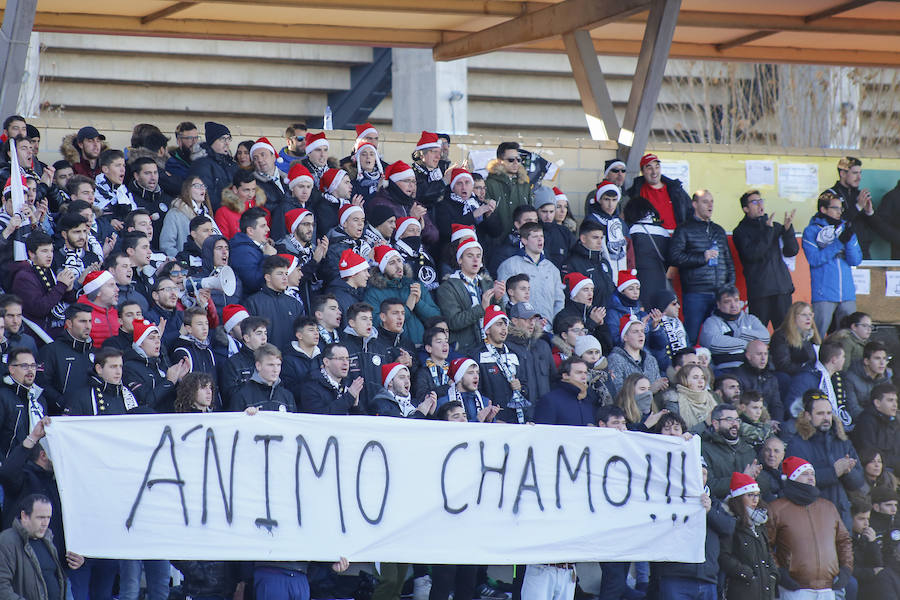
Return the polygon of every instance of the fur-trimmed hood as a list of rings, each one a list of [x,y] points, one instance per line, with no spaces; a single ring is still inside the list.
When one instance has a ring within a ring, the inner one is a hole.
[[[391,281],[383,274],[378,266],[373,266],[370,270],[370,277],[368,285],[379,289],[386,289]],[[403,273],[403,278],[400,279],[401,283],[405,278],[410,283],[414,283],[415,281],[410,265],[405,263]]]
[[[222,205],[239,214],[244,212],[245,208],[235,192],[232,189],[230,185],[222,191]],[[261,188],[257,187],[256,192],[255,205],[258,207],[263,207],[266,203],[266,197],[265,193]]]
[[[486,168],[489,174],[497,176],[503,176],[507,175],[505,168],[500,159],[495,158],[490,160]],[[521,182],[525,182],[529,181],[527,172],[524,166],[520,162],[517,174],[518,180]]]
[[[552,345],[560,350],[564,354],[568,356],[574,355],[574,348],[570,345],[558,335],[554,334],[552,338]]]
[[[135,148],[129,147],[127,151],[128,160],[127,161],[128,165],[132,165],[138,158],[148,157],[153,159],[156,163],[160,172],[164,172],[165,168],[165,164],[168,157],[169,156],[161,157],[156,153],[146,148],[141,147]]]
[[[803,440],[808,440],[816,433],[817,429],[812,424],[809,416],[804,412],[797,417],[795,425],[797,433]],[[848,437],[841,422],[838,418],[833,418],[832,431],[839,440],[846,441]]]
[[[75,141],[77,133],[72,133],[63,137],[59,150],[65,160],[74,165],[82,161],[82,157]],[[105,141],[101,143],[101,152],[110,148]]]

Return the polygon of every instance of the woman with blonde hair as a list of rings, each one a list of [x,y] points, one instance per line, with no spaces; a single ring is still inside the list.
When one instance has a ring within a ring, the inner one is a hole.
[[[661,417],[670,411],[666,409],[659,410],[653,396],[649,379],[640,373],[631,373],[624,381],[621,389],[616,397],[616,403],[625,413],[629,430],[648,431],[655,426]]]
[[[717,399],[708,389],[709,383],[705,369],[698,365],[687,365],[681,368],[676,377],[676,384],[678,412],[685,422],[688,429],[706,420],[709,414],[718,403]]]
[[[797,374],[806,365],[814,365],[817,359],[818,347],[822,342],[820,335],[814,321],[814,310],[809,303],[800,301],[792,304],[787,313],[782,324],[774,333],[771,339],[770,352],[774,369],[792,376]]]
[[[159,240],[160,250],[168,256],[174,257],[182,250],[189,236],[191,220],[198,216],[205,216],[213,223],[214,233],[218,233],[218,229],[213,219],[213,210],[206,186],[199,176],[189,176],[183,182],[180,196],[174,200],[164,220]]]

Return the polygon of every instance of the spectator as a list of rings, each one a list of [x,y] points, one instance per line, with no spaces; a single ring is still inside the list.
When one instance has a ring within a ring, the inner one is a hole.
[[[474,193],[476,185],[474,175],[465,169],[459,168],[451,171],[450,184],[445,193],[445,198],[435,207],[435,220],[438,224],[439,240],[440,246],[446,246],[451,242],[452,224],[464,225],[480,230],[491,237],[499,237],[505,231],[499,218],[499,213],[495,213],[496,201],[483,199]],[[486,189],[483,178],[479,187],[483,193]],[[387,190],[389,194],[393,186],[389,184]],[[401,161],[400,166],[408,168]]]
[[[241,231],[240,222],[244,213],[252,208],[259,208],[269,224],[269,214],[267,210],[262,208],[265,204],[265,195],[258,186],[255,178],[249,171],[237,170],[233,176],[231,186],[223,189],[221,203],[214,213],[214,217],[217,228],[223,236],[230,240]]]
[[[119,305],[127,302],[137,304],[142,313],[149,308],[149,288],[143,288],[147,280],[143,277],[139,282],[142,288],[138,290],[138,284],[134,279],[137,271],[133,259],[122,251],[110,253],[102,266],[112,274],[119,291]],[[133,256],[140,260],[147,255],[139,248],[133,246],[128,248]],[[135,242],[149,250],[149,245],[138,241],[135,235]],[[146,240],[146,236],[141,233],[140,240]],[[126,346],[130,346],[131,340],[129,335]],[[127,240],[130,244],[133,236],[129,235]]]
[[[58,243],[53,256],[52,268],[55,273],[66,267],[74,271],[78,280],[78,285],[82,285],[87,273],[98,268],[102,259],[88,247],[90,232],[89,220],[80,214],[71,211],[59,217],[56,225],[62,245]]]
[[[510,305],[507,311],[510,321],[507,340],[507,344],[514,353],[524,359],[523,367],[529,384],[527,396],[533,405],[537,405],[540,399],[550,392],[551,378],[556,378],[556,370],[553,363],[552,352],[547,342],[542,338],[541,317],[529,302],[522,302]]]
[[[378,340],[378,334],[373,325],[373,307],[362,302],[351,305],[346,312],[346,325],[343,330],[343,342],[350,354],[350,367],[349,378],[354,381],[357,376],[364,380],[365,385],[359,397],[359,403],[364,412],[370,412],[369,402],[380,387],[380,366],[386,362],[393,362],[397,355],[393,353],[389,356],[385,341]]]
[[[228,319],[225,326],[228,331],[238,330],[241,344],[239,350],[219,365],[221,370],[218,379],[222,395],[223,405],[229,406],[234,395],[250,378],[253,374],[255,369],[255,351],[268,342],[267,332],[270,323],[267,319],[257,316],[249,316],[245,309],[238,305],[229,305],[225,312]],[[229,328],[233,321],[239,319],[243,313],[244,318],[236,325]]]
[[[627,269],[626,253],[627,248],[626,229],[625,223],[619,215],[618,205],[621,199],[621,188],[612,182],[604,180],[599,184],[593,195],[589,197],[588,206],[585,222],[594,221],[601,225],[605,241],[606,259],[613,273]]]
[[[426,207],[428,203],[417,195],[418,186],[417,181],[419,172],[402,161],[398,161],[388,166],[384,174],[385,187],[375,193],[366,204],[367,211],[377,207],[382,207],[388,211],[384,214],[394,216],[397,221],[407,217],[414,218],[421,228],[421,242],[430,247],[438,242],[439,231]],[[465,194],[463,182],[471,180],[471,176],[466,180],[467,172],[457,168],[457,187]],[[446,199],[436,205],[439,207],[448,203]],[[448,228],[450,223],[463,222],[453,220],[445,223]],[[441,179],[441,187],[445,185]],[[439,211],[436,206],[432,210]],[[471,196],[471,189],[467,190]],[[452,200],[452,195],[448,197]]]
[[[133,345],[125,354],[124,376],[123,381],[136,397],[140,406],[158,412],[173,412],[175,396],[175,386],[190,370],[190,365],[183,359],[171,366],[162,351],[162,340],[159,329],[156,325],[147,320],[139,321],[135,320],[133,326]]]
[[[650,299],[649,307],[653,310],[658,310],[661,314],[660,327],[664,336],[652,336],[650,348],[660,366],[661,371],[667,370],[672,363],[672,358],[689,347],[685,326],[679,318],[680,302],[675,293],[667,289],[663,289],[656,292]]]
[[[294,338],[286,348],[282,358],[283,362],[281,375],[286,388],[294,394],[296,405],[300,406],[303,384],[309,377],[312,372],[318,370],[321,366],[318,325],[314,319],[301,315],[295,319],[293,324]]]
[[[9,348],[23,347],[32,351],[33,356],[38,356],[37,346],[33,337],[24,331],[23,322],[23,315],[22,300],[17,296],[13,294],[4,294],[0,296],[0,311],[3,315],[5,338]]]
[[[450,363],[448,359],[450,351],[449,340],[449,333],[437,327],[433,327],[426,330],[423,336],[423,345],[427,358],[421,361],[422,365],[416,372],[412,385],[413,397],[418,401],[422,399],[430,392],[434,391],[438,399],[445,397],[450,386],[450,380],[449,373]]]
[[[785,455],[785,443],[778,437],[773,436],[764,441],[759,453],[761,459],[762,469],[756,479],[765,482],[766,493],[762,493],[762,498],[767,504],[783,495],[782,465]]]
[[[523,247],[520,253],[505,260],[498,268],[498,276],[502,281],[513,274],[524,273],[529,275],[529,279],[534,285],[531,296],[531,302],[541,316],[551,321],[564,306],[564,298],[559,269],[544,255],[544,233],[541,225],[528,223],[521,226],[520,233]]]
[[[702,443],[702,453],[709,467],[709,477],[707,482],[712,496],[724,500],[729,493],[729,485],[732,473],[736,471],[755,479],[763,468],[756,459],[756,453],[751,444],[741,436],[741,421],[737,408],[731,404],[719,404],[714,407],[710,415],[713,429],[705,431],[700,435]],[[689,377],[691,367],[687,367],[681,372],[688,372]]]
[[[159,239],[164,220],[172,204],[172,197],[160,185],[163,180],[168,180],[167,175],[157,163],[158,155],[149,157],[145,154],[139,156],[129,155],[128,166],[132,175],[127,187],[138,207],[147,210],[151,219],[154,233],[154,239]],[[162,146],[165,146],[165,137],[158,133],[162,140]],[[176,189],[174,193],[179,193],[181,189]],[[141,148],[137,150],[145,150]]]
[[[662,313],[657,310],[646,312],[640,300],[642,283],[636,276],[636,271],[623,271],[618,274],[617,289],[607,305],[607,313],[604,320],[610,331],[610,336],[616,345],[624,342],[620,337],[618,328],[625,317],[639,319],[644,325],[645,334],[653,338],[655,347],[662,347],[665,339],[665,334],[660,327]]]
[[[345,249],[340,256],[339,265],[339,279],[332,279],[330,285],[326,291],[335,297],[341,312],[345,314],[351,305],[364,301],[367,286],[370,276],[369,266],[364,258],[350,249]]]
[[[106,339],[117,334],[118,328],[118,316],[116,308],[118,300],[118,288],[112,274],[108,271],[93,271],[86,276],[82,291],[83,295],[77,299],[77,303],[89,306],[92,310],[92,325],[90,329],[90,334],[95,346],[100,347]]]
[[[152,252],[149,238],[142,231],[132,231],[123,235],[121,249],[132,265],[132,272],[130,280],[133,287],[129,286],[127,290],[143,297],[148,304],[151,298],[151,289],[154,284],[155,267],[151,264]],[[129,280],[124,273],[120,273],[116,280],[117,286],[121,284],[127,284]],[[123,271],[126,266],[122,265]]]
[[[321,236],[317,243],[314,239],[315,229],[315,220],[312,212],[304,208],[296,208],[287,212],[284,218],[285,228],[290,232],[275,245],[279,254],[286,254],[294,256],[298,259],[302,277],[300,284],[300,293],[304,306],[309,306],[313,293],[321,289],[324,284],[324,275],[321,271],[323,260],[327,252],[329,243],[327,236]]]
[[[614,347],[608,359],[610,382],[610,395],[616,396],[628,375],[635,373],[639,373],[645,376],[651,382],[651,392],[655,393],[668,387],[668,379],[661,376],[658,365],[652,355],[644,349],[645,338],[644,329],[644,324],[633,316],[622,316],[620,323],[620,335],[623,345]]]
[[[613,404],[613,398],[609,391],[610,377],[607,370],[608,360],[603,356],[601,343],[593,335],[581,335],[576,341],[572,356],[584,360],[588,366],[588,393],[592,403],[603,406]]]
[[[487,198],[496,201],[497,205],[496,211],[499,216],[502,231],[509,231],[512,225],[512,213],[517,206],[531,204],[532,198],[531,184],[520,155],[520,145],[516,142],[503,142],[497,146],[496,160],[492,160],[487,164],[488,175],[486,179]]]
[[[834,185],[823,193],[832,193],[841,200],[846,221],[852,225],[857,234],[864,259],[870,259],[870,245],[880,237],[892,244],[899,239],[897,232],[890,224],[890,219],[875,218],[871,194],[868,188],[859,189],[862,175],[862,161],[855,157],[847,156],[840,159],[837,166],[839,179]]]
[[[63,156],[73,167],[74,173],[94,179],[100,174],[99,156],[104,148],[103,142],[107,139],[92,126],[84,126],[74,136],[66,136],[63,140],[60,151]]]
[[[502,408],[498,416],[502,422],[522,424],[530,420],[534,410],[533,405],[527,398],[530,383],[527,378],[528,374],[524,366],[524,357],[519,356],[505,344],[509,330],[509,318],[498,307],[491,305],[486,308],[482,323],[483,343],[473,347],[466,353],[477,358],[480,370],[479,382],[481,391],[487,395]]]
[[[731,514],[735,516],[737,522],[734,533],[722,547],[720,563],[726,575],[726,586],[728,600],[755,599],[774,599],[778,580],[778,572],[770,547],[765,525],[767,518],[766,509],[759,506],[761,495],[760,485],[752,477],[740,472],[733,472],[731,479],[727,505]]]
[[[536,404],[534,422],[558,425],[576,425],[585,426],[593,423],[594,409],[588,395],[588,364],[580,358],[572,358],[565,361],[560,369],[561,381],[547,394],[542,397]]]
[[[753,340],[748,342],[744,352],[744,363],[727,373],[738,380],[742,391],[755,391],[760,393],[770,416],[774,421],[779,422],[785,419],[785,414],[778,382],[772,370],[768,368],[769,353],[767,344],[761,340]]]
[[[709,382],[704,369],[698,365],[686,365],[679,370],[676,378],[677,404],[677,410],[689,429],[706,421],[713,410],[718,404],[715,397],[708,389]],[[724,406],[734,406],[725,403]]]
[[[643,431],[648,432],[656,426],[662,416],[670,413],[668,409],[659,410],[651,391],[651,382],[640,373],[632,373],[626,378],[616,399],[617,406],[621,408],[626,419],[629,430]]]
[[[77,271],[65,267],[55,275],[51,266],[53,258],[53,242],[51,237],[43,232],[38,231],[32,233],[25,242],[29,260],[17,262],[13,267],[13,275],[12,292],[23,299],[23,313],[25,317],[34,322],[49,335],[56,337],[62,332],[64,313],[68,305],[75,301],[78,292],[74,289],[78,275]]]
[[[201,248],[202,270],[196,276],[206,277],[211,276],[217,271],[221,272],[221,268],[229,265],[230,251],[229,242],[222,235],[211,234],[203,243]],[[227,297],[223,290],[209,289],[210,295],[217,312],[221,312],[227,304],[234,304],[245,297],[243,285],[240,279],[235,276],[235,292]]]
[[[204,215],[192,217],[188,223],[188,232],[181,249],[175,256],[176,262],[184,264],[188,267],[188,276],[194,277],[204,272],[203,265],[202,249],[204,241],[218,232],[214,220]]]
[[[381,380],[383,389],[376,393],[371,403],[371,413],[378,416],[425,418],[433,414],[436,406],[437,394],[433,391],[427,394],[421,402],[414,404],[411,394],[411,382],[410,371],[408,367],[398,362],[392,362],[381,366]]]
[[[739,396],[742,392],[740,381],[732,375],[724,374],[715,379],[714,390],[715,394],[721,402],[725,403],[736,404]],[[708,369],[701,366],[704,370],[708,381],[712,379]]]
[[[811,286],[813,291],[812,302],[818,332],[828,332],[833,318],[838,322],[845,316],[856,311],[856,292],[850,267],[858,265],[862,259],[862,252],[851,223],[842,219],[843,205],[841,198],[833,193],[826,191],[820,195],[817,203],[818,211],[803,232],[803,249],[810,267]]]
[[[99,161],[101,173],[96,176],[94,205],[102,211],[102,215],[117,229],[116,224],[121,225],[128,213],[139,208],[132,195],[125,184],[126,167],[124,153],[119,150],[105,150],[100,154]]]
[[[574,242],[574,236],[565,226],[555,223],[556,201],[551,189],[543,187],[537,187],[534,192],[535,198],[534,205],[538,213],[539,219],[543,229],[545,240],[545,253],[548,259],[559,269],[563,269],[568,253]]]
[[[254,166],[254,175],[257,181],[257,186],[264,193],[266,209],[277,217],[281,212],[291,193],[283,174],[277,167],[277,155],[274,145],[265,137],[261,137],[250,147],[250,156]],[[283,228],[283,219],[276,218],[272,224],[273,238],[279,239],[286,234]]]
[[[228,408],[232,411],[243,411],[250,407],[254,407],[262,411],[297,412],[297,408],[294,402],[293,394],[285,388],[280,377],[282,362],[280,350],[271,344],[267,343],[262,345],[254,352],[255,371],[248,381],[241,386],[233,395]]]
[[[7,361],[9,375],[0,380],[0,433],[0,456],[5,460],[11,449],[22,442],[31,430],[31,425],[48,415],[49,404],[40,387],[34,383],[37,369],[36,355],[26,348],[16,347],[9,351]]]
[[[556,207],[555,222],[564,226],[574,234],[577,232],[577,224],[570,211],[568,197],[557,187],[553,187],[556,203]]]
[[[834,505],[820,496],[816,486],[818,471],[808,462],[793,455],[783,461],[783,472],[786,477],[784,495],[770,504],[767,525],[769,542],[774,551],[775,563],[779,570],[779,596],[784,600],[793,600],[812,596],[835,597],[828,592],[832,589],[843,589],[849,580],[853,566],[852,545],[848,531]]]
[[[789,305],[794,288],[785,260],[797,256],[799,249],[792,223],[796,210],[785,212],[783,225],[774,221],[775,215],[767,215],[765,211],[765,201],[758,190],[752,190],[740,196],[740,204],[745,216],[733,231],[733,238],[744,272],[748,293],[749,311],[767,326],[771,322],[774,329],[780,328]]]
[[[502,282],[495,282],[481,275],[483,248],[474,238],[463,238],[457,246],[455,256],[459,269],[443,281],[435,293],[435,300],[441,312],[447,319],[450,330],[450,341],[462,349],[476,346],[482,339],[480,323],[489,307],[499,303],[503,296],[505,290]]]
[[[265,214],[261,208],[250,208],[242,214],[240,220],[240,231],[231,239],[230,248],[230,264],[241,283],[245,294],[249,296],[259,290],[264,284],[264,278],[261,266],[265,256],[274,256],[277,252],[269,237],[269,227],[266,222]]]
[[[882,549],[875,531],[870,525],[870,517],[872,513],[872,503],[864,499],[854,499],[851,505],[851,511],[853,515],[853,527],[851,534],[853,545],[854,566],[853,575],[858,582],[860,598],[880,598],[897,597],[900,593],[900,581],[891,569],[885,569],[882,554]]]
[[[772,360],[775,370],[792,376],[815,363],[816,357],[816,349],[823,344],[814,320],[814,314],[812,306],[803,301],[792,304],[786,313],[782,324],[772,335],[771,346]]]
[[[405,315],[405,306],[399,298],[388,298],[379,304],[379,319],[380,325],[376,329],[375,333],[386,359],[392,361],[398,361],[414,370],[418,368],[417,359],[418,354],[416,347],[404,333]],[[374,323],[374,309],[373,311],[373,325]]]
[[[490,252],[486,256],[487,260],[485,264],[492,276],[496,276],[499,266],[507,259],[522,251],[521,228],[528,223],[539,224],[537,212],[530,204],[523,204],[515,208],[512,215],[513,227],[505,236],[497,239],[489,248]],[[451,240],[455,237],[451,233]],[[460,236],[464,232],[458,232]]]
[[[104,348],[116,348],[124,353],[130,348],[133,341],[133,320],[144,321],[143,312],[140,304],[132,300],[120,300],[117,306],[118,319],[119,325],[118,334],[104,341]]]
[[[275,324],[285,319],[292,323],[303,312],[303,306],[297,299],[286,294],[288,283],[289,271],[296,269],[297,258],[292,257],[290,262],[284,255],[268,256],[261,265],[264,279],[264,285],[262,289],[248,298],[246,306],[250,314],[265,317],[269,322],[268,343],[272,344],[279,349],[287,347],[293,337],[289,327],[275,327]]]
[[[200,138],[198,129],[194,123],[185,121],[178,124],[175,129],[176,147],[170,151],[169,156],[165,164],[165,170],[171,175],[173,179],[180,182],[184,180],[187,176],[191,166],[191,158],[194,147],[198,145]]]
[[[218,210],[223,201],[223,192],[232,180],[238,170],[237,164],[231,156],[230,149],[230,144],[232,140],[230,130],[224,125],[209,120],[204,124],[205,130],[205,141],[193,147],[191,155],[191,164],[188,175],[198,175],[206,186],[212,205],[213,209]]]
[[[864,445],[858,449],[860,460],[862,466],[866,484],[870,490],[880,486],[896,489],[900,488],[900,483],[890,470],[885,469],[883,460],[879,452],[870,446]]]
[[[871,404],[867,406],[859,416],[851,435],[852,440],[857,448],[868,446],[877,450],[884,464],[893,472],[900,472],[900,426],[897,422],[897,404],[898,392],[896,387],[889,383],[882,383],[875,386],[871,392]]]
[[[186,359],[189,366],[189,372],[201,372],[210,375],[217,382],[217,367],[214,354],[210,348],[209,329],[210,331],[209,320],[205,309],[199,306],[193,306],[184,311],[183,332],[169,347],[169,352],[174,362]]]
[[[123,415],[138,408],[138,402],[131,390],[123,384],[123,354],[119,349],[103,348],[95,354],[90,376],[85,387],[76,390],[67,404],[67,413],[74,416]]]
[[[832,405],[832,410],[838,417],[844,427],[849,429],[852,425],[854,420],[862,410],[858,404],[855,396],[850,393],[841,371],[844,361],[843,349],[836,344],[826,343],[819,348],[819,358],[814,367],[803,371],[792,379],[788,396],[788,409],[793,416],[798,416],[802,408],[803,397],[808,390],[817,389],[824,393]]]
[[[815,469],[817,480],[816,485],[823,497],[834,503],[845,526],[852,523],[850,512],[848,493],[858,490],[864,485],[864,478],[857,454],[847,436],[841,423],[834,420],[831,403],[825,395],[817,390],[811,390],[803,395],[803,412],[796,420],[797,435],[789,442],[788,452],[792,455],[810,462]]]
[[[890,383],[892,379],[892,371],[887,367],[890,359],[883,343],[876,341],[865,344],[862,359],[853,364],[844,372],[846,386],[848,395],[854,398],[859,407],[864,409],[870,405],[870,399],[875,387]]]
[[[740,433],[741,437],[757,449],[761,446],[763,442],[774,434],[774,429],[768,414],[765,410],[763,397],[759,392],[751,390],[741,392],[738,398],[737,408],[741,419]]]
[[[606,318],[607,311],[604,305],[594,305],[595,287],[591,279],[578,272],[572,272],[563,277],[566,289],[565,304],[563,310],[559,311],[553,320],[554,324],[562,320],[573,317],[590,326],[590,330],[593,335],[604,343],[607,353],[612,349],[612,341],[609,334],[609,329],[604,322]],[[512,277],[506,279],[508,288]]]
[[[635,265],[644,283],[643,298],[648,299],[657,291],[667,286],[671,236],[677,226],[690,219],[691,201],[680,182],[662,175],[660,161],[656,155],[648,153],[640,159],[641,176],[636,177],[625,194],[628,198],[623,216],[628,225],[635,252]],[[615,179],[611,182],[620,186]]]
[[[416,183],[415,195],[417,202],[429,210],[433,209],[435,204],[444,196],[446,187],[449,185],[452,171],[447,165],[441,166],[441,143],[437,134],[423,130],[412,154],[413,163],[411,168],[415,171]]]
[[[329,243],[328,250],[321,268],[325,279],[334,280],[340,270],[341,254],[348,249],[365,258],[371,258],[373,248],[363,237],[365,226],[365,218],[363,209],[353,204],[344,204],[339,212],[339,225],[328,233]]]
[[[218,233],[218,227],[214,225],[212,208],[205,184],[198,176],[185,179],[180,196],[173,201],[171,208],[166,214],[159,236],[160,250],[168,256],[174,257],[186,249],[190,255],[200,258],[200,249],[205,238],[214,233]],[[209,223],[198,235],[202,223]],[[200,221],[195,220],[202,217]]]
[[[726,285],[718,290],[714,296],[716,305],[712,315],[703,322],[702,330],[698,341],[700,345],[709,349],[712,355],[712,363],[717,371],[736,367],[740,365],[744,351],[749,341],[760,340],[769,343],[769,332],[757,317],[742,310],[739,292],[734,285]],[[690,327],[687,333],[690,337]]]
[[[64,331],[52,342],[42,347],[39,353],[41,368],[35,381],[43,388],[46,397],[53,407],[55,412],[61,412],[68,407],[67,400],[68,394],[87,385],[92,370],[94,349],[91,337],[92,321],[92,308],[86,305],[77,303],[68,307],[65,312]]]
[[[845,350],[846,362],[847,369],[855,362],[862,359],[864,346],[869,340],[874,329],[871,317],[867,313],[855,312],[841,319],[840,329],[828,336],[827,341],[839,343]]]
[[[151,294],[152,302],[147,314],[147,318],[161,325],[162,342],[167,354],[172,345],[181,333],[183,322],[183,311],[178,306],[178,287],[170,277],[160,277],[154,284]]]
[[[212,377],[205,373],[188,373],[178,384],[175,405],[175,413],[207,413],[213,411],[213,401],[217,394],[217,390]]]
[[[406,217],[397,221],[397,225],[394,235],[393,245],[404,260],[405,264],[409,265],[417,281],[431,292],[435,291],[440,283],[438,276],[438,268],[434,259],[424,248],[421,237],[421,227],[418,221],[411,217]]]
[[[691,344],[696,344],[701,325],[712,313],[718,299],[715,294],[724,287],[733,286],[735,278],[734,266],[725,230],[711,220],[713,209],[713,196],[708,190],[699,190],[692,197],[693,216],[680,225],[673,234],[669,250],[670,263],[678,268],[681,281],[685,312],[685,327]]]
[[[562,272],[566,274],[578,273],[590,278],[594,287],[594,306],[604,306],[608,305],[616,288],[614,282],[620,271],[612,269],[612,262],[605,247],[604,239],[605,235],[602,226],[592,220],[585,220],[580,226],[578,232],[578,239],[571,248]]]
[[[581,319],[576,315],[569,314],[555,321],[553,330],[554,334],[552,340],[552,349],[555,366],[559,368],[561,362],[572,356],[574,352],[574,347],[578,337],[586,335],[586,329]]]
[[[364,412],[360,404],[360,394],[365,384],[363,377],[359,376],[355,377],[349,387],[344,383],[349,373],[350,355],[347,347],[339,343],[330,343],[322,350],[322,369],[312,372],[302,399],[301,410],[305,412],[323,414],[359,414]]]
[[[46,599],[63,600],[66,596],[67,584],[49,526],[52,518],[51,500],[43,494],[32,494],[22,500],[20,511],[11,528],[4,531],[0,536],[0,585],[14,597],[30,600]],[[72,558],[66,557],[69,565],[76,568],[84,562],[84,558],[76,555]]]

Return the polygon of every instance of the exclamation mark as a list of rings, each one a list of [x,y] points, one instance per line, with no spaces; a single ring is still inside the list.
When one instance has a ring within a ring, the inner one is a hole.
[[[645,500],[649,502],[649,485],[651,478],[652,470],[651,455],[646,453],[645,457],[647,462],[646,478],[645,479],[644,488]]]
[[[683,450],[681,453],[681,487],[682,489],[681,494],[681,498],[682,502],[686,502],[686,476],[685,472],[686,460],[686,454]]]
[[[671,482],[670,473],[672,461],[672,453],[667,451],[667,460],[666,477],[667,483],[665,492],[666,498],[666,503],[671,503],[670,490],[671,486]]]

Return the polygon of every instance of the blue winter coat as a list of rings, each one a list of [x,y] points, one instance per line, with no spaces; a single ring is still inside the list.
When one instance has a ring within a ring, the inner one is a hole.
[[[567,382],[561,382],[541,399],[536,405],[534,419],[536,423],[558,425],[586,426],[595,424],[593,423],[595,405],[590,394],[579,401],[578,397],[579,391],[577,387]]]
[[[620,333],[620,323],[623,316],[632,315],[638,319],[641,319],[648,314],[639,301],[632,301],[624,297],[621,292],[615,291],[606,306],[607,312],[603,322],[609,330],[611,339],[615,345],[622,345]],[[648,320],[645,330],[646,338],[645,344],[647,349],[654,348],[664,348],[668,340],[664,330],[659,326],[652,330],[652,321]]]
[[[834,230],[821,213],[816,213],[803,233],[803,249],[810,268],[812,302],[835,302],[854,301],[856,293],[850,266],[859,265],[863,258],[861,249],[855,233],[846,244],[837,239],[843,225]]]
[[[249,296],[261,289],[264,284],[264,279],[261,266],[265,257],[262,251],[256,243],[243,232],[239,232],[230,240],[230,251],[229,264],[242,284],[245,296]]]

